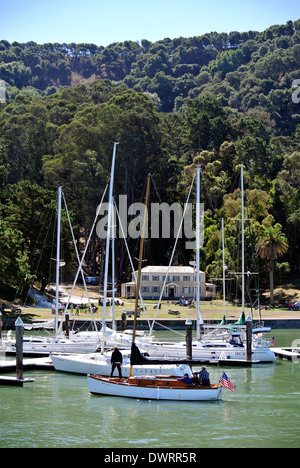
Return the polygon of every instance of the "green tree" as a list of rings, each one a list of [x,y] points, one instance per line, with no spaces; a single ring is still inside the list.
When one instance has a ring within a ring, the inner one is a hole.
[[[275,261],[280,257],[284,255],[288,250],[288,243],[286,238],[282,231],[282,227],[278,224],[274,225],[276,226],[267,227],[260,235],[256,244],[256,251],[258,255],[262,258],[267,259],[268,263],[269,274],[270,284],[270,305],[274,306],[274,275]]]

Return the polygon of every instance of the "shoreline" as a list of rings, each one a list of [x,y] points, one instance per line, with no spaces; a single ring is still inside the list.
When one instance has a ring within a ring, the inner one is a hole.
[[[262,322],[265,327],[269,327],[273,329],[300,329],[300,317],[286,318],[270,318],[262,319]],[[167,329],[178,330],[186,330],[185,319],[175,318],[173,319],[157,319],[154,325],[154,331],[162,331]],[[93,319],[89,318],[78,318],[72,317],[70,320],[72,329],[79,330],[79,329],[83,331],[94,327]],[[7,319],[3,319],[3,326],[2,331],[14,330],[16,318],[9,318]],[[141,330],[145,331],[149,330],[149,324],[148,320],[142,319],[137,319],[137,330]],[[204,320],[204,326],[208,327],[211,326],[217,326],[220,324],[220,320]],[[130,317],[127,321],[126,330],[132,330],[134,320]],[[122,331],[122,320],[116,319],[117,331]],[[234,328],[235,322],[232,320],[227,320],[227,325],[232,325]],[[101,319],[96,318],[96,322],[97,326],[101,327]],[[192,320],[193,328],[191,329],[196,330],[196,320]],[[254,326],[259,322],[254,318],[253,322]],[[112,322],[111,320],[107,320],[108,327]],[[37,322],[41,323],[46,320],[40,320]],[[34,319],[33,323],[37,321]]]

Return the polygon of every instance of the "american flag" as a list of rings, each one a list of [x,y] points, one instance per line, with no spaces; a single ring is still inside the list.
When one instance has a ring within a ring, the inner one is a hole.
[[[220,382],[223,386],[227,388],[231,391],[234,392],[235,388],[228,377],[227,376],[225,372],[224,372],[220,380]]]

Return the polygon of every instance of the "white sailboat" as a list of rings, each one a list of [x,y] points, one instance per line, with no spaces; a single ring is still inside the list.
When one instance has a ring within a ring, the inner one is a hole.
[[[222,385],[210,385],[209,387],[199,386],[190,386],[184,383],[176,377],[162,376],[151,377],[151,376],[142,377],[136,376],[129,377],[128,379],[114,379],[105,377],[98,375],[88,375],[88,384],[90,393],[96,395],[125,397],[138,399],[155,400],[184,401],[216,401],[222,399],[224,388]]]
[[[145,234],[145,227],[147,216],[147,208],[145,209],[144,219],[139,259],[139,263],[136,300],[131,353],[131,357],[130,374],[129,378],[112,378],[97,374],[88,374],[88,386],[91,394],[100,395],[126,397],[131,398],[182,401],[214,401],[222,399],[224,387],[218,384],[205,386],[201,385],[193,385],[186,383],[175,375],[169,376],[165,375],[161,376],[155,375],[133,375],[134,361],[136,354],[135,338],[138,306],[138,292],[140,288],[140,284],[142,264],[143,249]],[[146,207],[148,206],[150,178],[148,176],[146,203]]]
[[[57,228],[57,241],[56,264],[56,281],[55,324],[55,336],[24,336],[23,341],[23,352],[24,356],[47,356],[53,352],[66,353],[89,353],[96,352],[99,346],[99,339],[94,338],[92,339],[83,339],[81,336],[71,335],[71,337],[66,337],[60,329],[58,324],[59,306],[59,291],[60,269],[63,265],[60,258],[61,217],[62,199],[62,187],[59,187],[58,192],[58,205]],[[2,343],[5,353],[8,355],[16,353],[16,341],[10,334],[3,339]]]
[[[197,340],[193,342],[192,349],[192,358],[195,360],[209,361],[223,359],[235,361],[247,360],[247,353],[246,346],[242,331],[227,332],[221,336],[215,336],[212,334],[203,335],[203,320],[200,308],[200,280],[199,276],[200,268],[200,186],[200,168],[198,167],[196,172],[197,176],[196,231],[196,275],[197,273],[196,286],[197,322]],[[186,355],[186,342],[174,343],[165,343],[153,342],[142,347],[143,351],[148,353],[152,357],[163,359],[184,359]],[[253,339],[252,357],[254,361],[264,363],[271,363],[276,362],[276,355],[270,350],[269,343],[265,340]],[[245,288],[244,283],[245,279],[244,262],[244,189],[243,166],[241,172],[242,212],[242,263],[243,267],[242,280],[242,314],[245,315]],[[257,335],[271,330],[265,329],[258,329],[254,335]],[[219,326],[216,330],[219,335],[221,330]],[[224,264],[223,266],[223,279],[225,274]]]
[[[51,358],[56,371],[81,375],[96,374],[100,374],[103,376],[109,376],[111,371],[111,355],[108,353],[103,354],[99,353],[94,353],[90,354],[80,354],[66,355],[52,354]],[[190,367],[185,364],[153,364],[149,363],[145,365],[134,365],[134,375],[140,376],[169,375],[174,375],[178,377],[182,376],[187,373],[190,377],[192,376]],[[128,378],[130,375],[130,357],[125,357],[123,352],[122,374],[124,378]]]

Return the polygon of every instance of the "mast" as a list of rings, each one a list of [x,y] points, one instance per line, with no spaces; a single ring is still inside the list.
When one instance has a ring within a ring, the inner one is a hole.
[[[113,156],[112,161],[110,181],[109,194],[108,218],[108,225],[106,241],[106,249],[105,266],[104,287],[103,310],[102,327],[104,334],[106,330],[106,312],[107,290],[108,277],[109,257],[109,252],[111,232],[112,220],[113,198],[114,174],[115,166],[116,152],[116,148],[119,143],[115,142],[114,145]]]
[[[197,315],[197,339],[200,340],[201,338],[201,332],[203,328],[203,320],[200,308],[200,238],[201,234],[200,227],[201,223],[200,210],[200,175],[201,169],[199,166],[197,169],[197,189],[196,212],[196,293]]]
[[[244,215],[244,168],[242,164],[241,171],[241,188],[242,208],[242,314],[246,313],[245,312],[245,236]]]
[[[223,318],[224,323],[226,321],[226,317],[225,302],[226,298],[225,277],[226,266],[225,265],[225,248],[224,229],[224,218],[222,218],[222,246],[223,264],[223,309],[224,313]]]
[[[62,194],[62,189],[61,185],[58,189],[58,205],[57,226],[57,245],[56,266],[56,305],[55,326],[55,332],[57,335],[58,329],[58,318],[59,306],[58,308],[59,300],[59,295],[60,267],[60,250],[61,228],[61,216]]]
[[[150,183],[151,175],[149,174],[148,176],[146,196],[146,204],[144,213],[143,228],[142,226],[141,240],[139,258],[138,269],[138,273],[136,293],[135,309],[133,329],[132,344],[132,348],[135,343],[136,331],[137,317],[138,307],[139,295],[141,279],[141,274],[143,259],[143,252],[145,236],[146,225],[148,214],[148,205],[150,189]],[[130,369],[130,378],[132,375],[133,367],[131,364]]]
[[[115,311],[115,234],[114,236],[115,228],[115,220],[114,218],[113,226],[112,245],[112,303],[111,307],[112,313],[112,318],[113,330],[116,331]],[[114,199],[113,202],[114,204]]]

